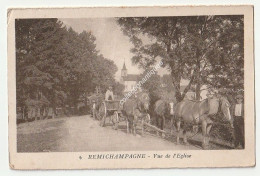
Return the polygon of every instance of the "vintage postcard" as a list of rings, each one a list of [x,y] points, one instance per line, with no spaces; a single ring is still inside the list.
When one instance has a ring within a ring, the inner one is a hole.
[[[255,167],[255,123],[254,80],[254,45],[253,6],[169,6],[165,7],[44,8],[20,8],[8,10],[8,80],[9,102],[9,160],[11,169],[114,169],[137,168],[177,168],[200,167]]]

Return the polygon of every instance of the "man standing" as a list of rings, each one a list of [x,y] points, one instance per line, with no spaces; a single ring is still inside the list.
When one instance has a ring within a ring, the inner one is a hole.
[[[114,100],[114,94],[113,96],[112,86],[109,86],[109,89],[106,91],[105,98],[106,101],[110,100]]]
[[[234,123],[233,121],[234,126],[234,130],[235,144],[235,148],[240,148],[242,147],[244,149],[244,116],[243,96],[241,95],[237,95],[236,98],[236,104],[234,105],[234,109],[233,113],[234,117]]]

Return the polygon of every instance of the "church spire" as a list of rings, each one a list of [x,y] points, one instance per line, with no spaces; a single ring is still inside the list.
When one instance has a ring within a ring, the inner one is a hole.
[[[126,67],[125,62],[124,62],[122,70],[126,70]]]
[[[121,71],[121,77],[123,77],[127,76],[127,71],[125,63],[125,60],[123,66],[123,67]]]
[[[124,62],[122,70],[127,70],[126,67],[125,63],[125,59],[124,57]]]

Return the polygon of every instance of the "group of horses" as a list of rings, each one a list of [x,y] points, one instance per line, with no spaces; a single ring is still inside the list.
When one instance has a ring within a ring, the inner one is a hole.
[[[155,120],[155,124],[159,129],[164,130],[166,118],[170,119],[171,132],[173,131],[173,127],[175,127],[177,134],[177,144],[181,143],[180,142],[180,137],[183,133],[183,142],[188,143],[187,139],[186,134],[187,129],[185,128],[186,124],[190,125],[194,127],[201,127],[202,135],[203,136],[202,147],[205,149],[207,149],[209,145],[209,134],[215,118],[218,112],[222,112],[222,116],[229,122],[232,127],[232,120],[230,112],[230,104],[227,99],[223,96],[219,95],[214,95],[210,96],[206,99],[201,101],[194,101],[186,99],[178,103],[174,103],[174,101],[170,100],[161,99],[156,101],[153,105],[155,107],[152,107],[150,98],[148,92],[140,92],[134,97],[129,99],[122,105],[121,112],[124,117],[126,117],[127,123],[127,132],[133,133],[135,136],[136,132],[136,128],[138,124],[138,121],[150,120],[150,116],[151,110]]]
[[[187,130],[187,126],[192,126],[198,133],[198,127],[201,127],[202,135],[203,136],[202,147],[205,149],[207,149],[209,145],[209,134],[214,123],[217,117],[224,117],[224,119],[230,123],[230,127],[233,127],[232,120],[230,110],[231,105],[230,104],[226,97],[216,94],[217,95],[212,95],[205,99],[201,101],[197,101],[191,100],[186,99],[180,102],[175,104],[171,101],[167,100],[158,100],[155,104],[154,110],[154,114],[156,119],[156,124],[160,129],[164,130],[165,121],[165,117],[170,118],[171,122],[171,134],[174,126],[175,126],[177,133],[177,144],[181,143],[180,142],[180,138],[182,132],[183,134],[183,141],[186,145],[188,143],[186,134]],[[221,115],[216,115],[221,112]],[[180,128],[183,126],[183,129]]]

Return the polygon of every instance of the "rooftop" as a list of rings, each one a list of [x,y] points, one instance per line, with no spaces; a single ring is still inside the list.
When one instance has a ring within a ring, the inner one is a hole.
[[[138,81],[140,77],[140,75],[134,74],[128,74],[127,76],[123,77],[123,81]]]

